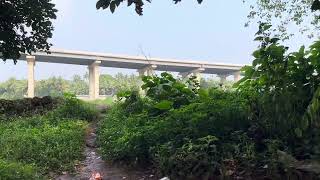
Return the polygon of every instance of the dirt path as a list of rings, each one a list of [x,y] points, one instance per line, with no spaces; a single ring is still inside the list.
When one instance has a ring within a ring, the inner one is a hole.
[[[141,171],[127,170],[123,168],[114,166],[106,162],[99,156],[96,142],[97,134],[96,136],[97,126],[97,122],[92,122],[87,130],[86,137],[86,145],[84,153],[85,153],[85,160],[77,167],[77,171],[75,175],[65,173],[65,174],[54,179],[59,180],[89,180],[95,172],[101,175],[102,180],[154,180],[156,179],[153,174],[147,171]]]

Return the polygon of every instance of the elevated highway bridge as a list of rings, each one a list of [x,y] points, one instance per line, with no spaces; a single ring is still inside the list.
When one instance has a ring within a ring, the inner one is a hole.
[[[83,65],[88,66],[89,72],[89,99],[95,99],[99,98],[99,75],[100,77],[99,67],[109,67],[130,69],[134,69],[138,71],[140,76],[147,75],[152,75],[156,71],[178,72],[183,78],[192,75],[196,76],[200,78],[202,73],[207,74],[216,74],[220,79],[222,83],[225,81],[228,76],[233,76],[235,81],[240,80],[240,69],[245,65],[233,64],[218,63],[184,60],[154,58],[148,58],[141,56],[135,56],[115,55],[111,54],[90,52],[55,49],[51,49],[49,54],[45,52],[37,52],[31,55],[22,54],[20,60],[24,60],[27,61],[28,67],[28,97],[34,97],[35,82],[34,79],[35,75],[34,70],[36,62],[42,62],[66,64]]]

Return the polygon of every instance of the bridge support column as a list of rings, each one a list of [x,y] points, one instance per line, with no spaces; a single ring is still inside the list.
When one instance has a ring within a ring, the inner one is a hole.
[[[35,56],[28,56],[26,57],[28,69],[28,82],[27,97],[29,98],[33,98],[35,95],[35,83],[34,74],[35,60]]]
[[[101,63],[101,61],[95,61],[88,67],[89,71],[89,96],[90,100],[94,100],[99,98],[99,77],[100,75],[99,66]]]
[[[158,67],[155,65],[151,65],[147,66],[143,68],[138,70],[139,75],[140,77],[145,76],[150,76],[154,75],[154,70]]]
[[[220,78],[220,84],[225,84],[226,82],[227,75],[225,74],[221,74],[217,76]]]
[[[182,79],[185,79],[192,75],[195,76],[196,76],[196,80],[200,83],[201,79],[201,73],[205,71],[205,69],[203,68],[197,68],[199,69],[191,70],[193,71],[179,73],[180,76],[181,74]]]
[[[234,81],[236,82],[240,80],[241,79],[240,75],[240,71],[238,71],[233,74],[234,76]]]

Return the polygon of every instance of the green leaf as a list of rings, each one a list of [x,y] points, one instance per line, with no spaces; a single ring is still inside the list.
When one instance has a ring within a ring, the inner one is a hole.
[[[154,107],[161,110],[168,110],[172,108],[173,104],[173,102],[171,101],[165,100],[160,101],[162,102],[157,103]]]
[[[110,4],[110,9],[113,14],[115,11],[116,6],[116,2],[114,1],[113,0]]]

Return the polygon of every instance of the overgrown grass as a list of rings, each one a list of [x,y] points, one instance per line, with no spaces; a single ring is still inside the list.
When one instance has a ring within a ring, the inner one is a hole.
[[[66,118],[82,120],[89,121],[93,121],[98,119],[99,112],[96,108],[96,105],[77,99],[75,95],[66,93],[64,96],[64,99],[60,106],[48,114],[48,116],[50,116],[54,118]]]
[[[114,102],[114,97],[107,97],[103,99],[101,99],[90,101],[89,102],[96,105],[112,105]]]
[[[245,152],[246,149],[252,149],[253,147],[249,139],[244,132],[249,126],[247,110],[245,104],[245,100],[235,92],[229,92],[217,91],[213,90],[210,94],[210,98],[192,103],[177,109],[171,110],[163,114],[157,115],[150,115],[147,110],[140,113],[132,113],[128,115],[127,108],[121,104],[114,106],[109,112],[105,120],[101,122],[101,126],[99,130],[99,141],[104,158],[115,161],[123,161],[133,165],[153,165],[159,168],[163,175],[168,175],[174,179],[196,178],[201,179],[207,176],[213,177],[216,170],[221,170],[224,158],[238,156],[247,157],[253,155]],[[231,139],[240,136],[249,143],[246,147],[236,147],[239,140],[232,142]],[[238,134],[234,134],[237,130]]]
[[[0,159],[0,179],[3,180],[38,180],[43,179],[39,173],[38,172],[37,168],[31,165],[27,165],[20,163],[5,161]]]
[[[12,161],[20,162],[28,164],[33,164],[41,170],[41,172],[48,173],[49,171],[56,172],[68,171],[73,170],[73,167],[76,161],[82,159],[82,154],[84,143],[85,130],[87,122],[81,121],[60,120],[59,122],[52,121],[48,118],[39,116],[39,117],[26,118],[8,123],[0,123],[0,158]]]
[[[318,167],[307,163],[311,160],[318,160],[320,143],[319,138],[320,133],[317,122],[314,127],[309,127],[310,131],[302,135],[301,132],[289,133],[285,136],[280,136],[278,132],[271,134],[267,132],[276,132],[282,128],[271,126],[277,119],[270,119],[265,116],[274,117],[274,114],[281,116],[279,111],[267,111],[259,106],[257,99],[265,100],[252,91],[241,91],[214,89],[202,89],[191,79],[185,85],[167,73],[162,73],[160,77],[145,76],[143,88],[146,92],[146,97],[141,98],[136,92],[126,92],[118,96],[123,99],[111,109],[105,119],[101,122],[98,135],[98,139],[103,157],[109,160],[125,162],[131,165],[146,165],[155,167],[161,175],[168,176],[172,179],[201,179],[206,180],[215,179],[295,179],[313,177],[320,177]],[[318,114],[318,103],[319,92],[317,92],[312,105],[312,114]],[[308,164],[308,169],[300,170],[305,167],[298,167],[298,161],[302,164]],[[262,102],[273,108],[271,103]],[[266,112],[274,113],[269,116]],[[282,129],[290,129],[291,126]],[[298,124],[292,127],[299,127]]]
[[[3,116],[4,121],[0,122],[0,159],[3,159],[0,162],[0,179],[37,179],[47,177],[49,172],[53,172],[58,174],[64,171],[74,171],[74,165],[83,159],[83,152],[85,144],[85,134],[88,122],[97,119],[98,113],[93,105],[84,102],[76,99],[71,95],[61,100],[58,106],[51,111],[32,116],[18,116],[14,114],[10,116],[7,115]],[[12,172],[12,177],[8,178],[9,174],[15,168],[18,170],[15,172],[20,174],[15,177]]]

